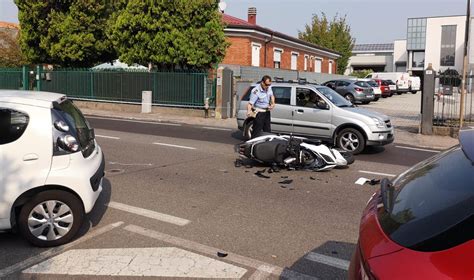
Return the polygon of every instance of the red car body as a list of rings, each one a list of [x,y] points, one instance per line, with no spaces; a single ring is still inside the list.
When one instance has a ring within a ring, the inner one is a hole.
[[[369,200],[361,220],[358,245],[353,255],[349,269],[349,279],[431,279],[474,279],[474,207],[468,206],[473,204],[474,198],[474,129],[464,133],[465,143],[439,154],[415,166],[395,179],[392,187],[398,184],[403,186],[393,192],[393,204],[390,211],[385,210],[386,201],[383,196],[384,187]],[[463,166],[464,178],[459,178],[458,168],[453,164],[464,160]],[[405,240],[418,240],[410,246],[400,245]],[[409,210],[400,211],[405,215],[396,216],[394,211],[404,207]],[[439,180],[438,176],[445,177],[444,181],[435,186]],[[438,192],[428,194],[427,190],[439,189]],[[400,223],[393,223],[397,218],[401,218]],[[404,183],[408,191],[403,194]],[[448,178],[447,174],[451,174],[453,178]],[[432,182],[427,187],[425,182]],[[432,213],[428,213],[431,209],[434,209]],[[412,227],[406,230],[407,225]],[[452,182],[452,186],[446,183]],[[390,224],[385,222],[391,220]]]
[[[382,93],[382,97],[384,98],[392,96],[392,94],[389,86],[384,80],[378,79],[374,79],[375,83],[376,81]]]

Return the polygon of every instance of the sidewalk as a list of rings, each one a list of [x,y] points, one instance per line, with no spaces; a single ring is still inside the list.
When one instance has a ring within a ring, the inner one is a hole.
[[[140,113],[120,112],[102,110],[85,108],[81,108],[81,110],[85,115],[128,119],[149,121],[166,122],[205,126],[237,129],[237,123],[235,118],[223,119],[208,118],[188,116],[170,114],[168,113],[154,113],[144,114]],[[446,149],[459,143],[457,139],[452,138],[448,136],[432,136],[413,133],[403,130],[395,129],[395,139],[394,143],[398,145],[407,145],[431,149]]]

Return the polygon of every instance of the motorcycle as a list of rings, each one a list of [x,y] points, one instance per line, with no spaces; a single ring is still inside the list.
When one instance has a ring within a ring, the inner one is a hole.
[[[343,167],[351,164],[355,161],[352,153],[327,147],[321,141],[288,135],[282,135],[266,134],[237,145],[236,149],[239,154],[248,158],[267,165],[284,167],[298,169],[304,169],[316,171],[322,171],[332,169],[336,167]]]

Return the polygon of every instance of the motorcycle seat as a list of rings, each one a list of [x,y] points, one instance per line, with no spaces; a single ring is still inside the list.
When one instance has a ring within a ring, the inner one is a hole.
[[[304,142],[308,144],[315,145],[317,146],[322,144],[322,141],[318,139],[305,139]]]
[[[254,146],[253,153],[254,157],[263,162],[268,163],[283,163],[283,161],[286,157],[287,153],[287,149],[288,143],[285,141],[276,140],[274,141],[270,141],[257,144]]]

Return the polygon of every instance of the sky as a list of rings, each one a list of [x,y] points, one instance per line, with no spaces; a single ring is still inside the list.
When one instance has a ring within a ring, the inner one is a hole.
[[[246,20],[248,7],[257,7],[257,24],[292,36],[296,37],[299,31],[303,31],[306,24],[310,24],[313,15],[323,12],[330,17],[338,16],[346,16],[353,36],[356,40],[356,44],[377,43],[390,43],[397,39],[406,39],[407,18],[414,17],[458,15],[466,14],[467,0],[222,0],[228,5],[224,13]],[[0,21],[14,22],[18,24],[18,12],[13,0],[0,0]]]

